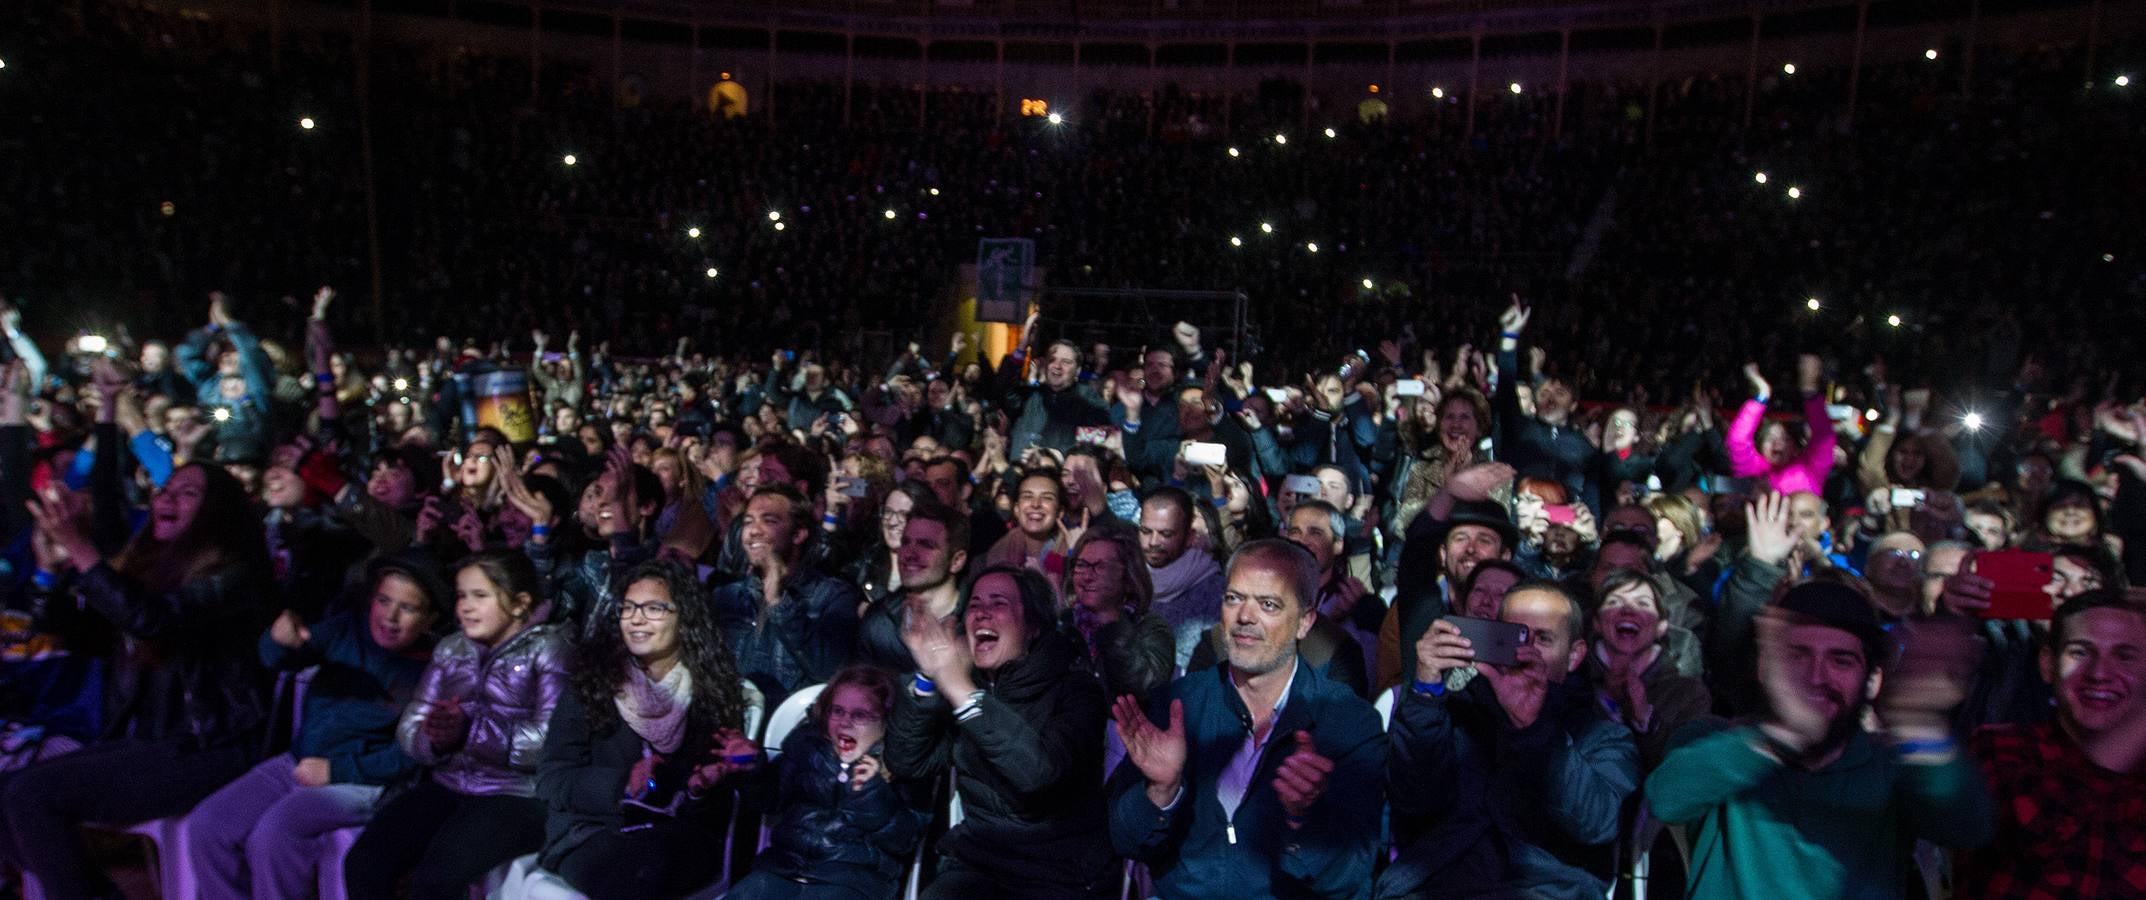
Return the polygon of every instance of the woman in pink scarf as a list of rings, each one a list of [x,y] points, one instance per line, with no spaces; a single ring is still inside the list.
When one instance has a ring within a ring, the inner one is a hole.
[[[1725,440],[1733,475],[1740,478],[1764,476],[1775,492],[1785,495],[1803,492],[1824,496],[1824,482],[1834,462],[1836,438],[1820,387],[1823,365],[1818,356],[1806,354],[1799,357],[1799,387],[1802,393],[1809,440],[1800,446],[1789,425],[1780,422],[1764,423],[1763,434],[1761,427],[1771,388],[1754,363],[1745,365],[1743,372],[1755,391],[1753,398],[1745,402],[1732,423]]]

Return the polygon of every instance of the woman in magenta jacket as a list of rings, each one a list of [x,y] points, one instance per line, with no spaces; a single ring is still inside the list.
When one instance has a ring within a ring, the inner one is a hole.
[[[1772,390],[1755,363],[1744,366],[1744,375],[1753,387],[1754,396],[1745,402],[1732,423],[1725,440],[1733,475],[1740,478],[1764,477],[1774,490],[1784,495],[1805,492],[1823,496],[1826,478],[1834,463],[1836,436],[1826,410],[1826,399],[1820,387],[1824,364],[1817,356],[1806,354],[1799,357],[1799,387],[1803,396],[1808,439],[1799,443],[1789,423],[1762,421]]]

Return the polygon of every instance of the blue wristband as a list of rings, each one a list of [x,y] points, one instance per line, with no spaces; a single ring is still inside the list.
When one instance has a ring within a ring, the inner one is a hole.
[[[1896,752],[1903,756],[1930,754],[1949,753],[1956,749],[1956,742],[1950,737],[1936,739],[1903,741],[1894,745]]]
[[[1522,334],[1518,332],[1506,331],[1501,333],[1501,337],[1504,339],[1518,340]]]
[[[42,590],[51,590],[58,584],[58,576],[54,573],[40,568],[34,571],[31,580],[36,587]]]
[[[1412,680],[1412,691],[1417,694],[1437,697],[1446,694],[1446,686],[1441,682],[1426,682],[1418,680]]]
[[[531,535],[534,537],[548,537],[552,532],[553,525],[537,524],[531,526]]]
[[[935,684],[929,679],[919,672],[914,678],[914,686],[917,692],[921,694],[929,694],[935,692]]]

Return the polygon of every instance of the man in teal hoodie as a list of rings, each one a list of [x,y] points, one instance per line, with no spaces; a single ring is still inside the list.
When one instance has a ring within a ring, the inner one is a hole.
[[[1647,781],[1646,794],[1655,818],[1692,829],[1691,897],[1902,898],[1912,877],[1911,854],[1917,839],[1956,849],[1987,843],[1993,831],[1993,808],[1975,768],[1960,755],[1947,714],[1963,699],[1974,662],[1972,633],[1958,620],[1910,620],[1889,635],[1879,624],[1870,602],[1846,583],[1815,581],[1796,586],[1759,617],[1759,669],[1769,708],[1762,719],[1749,724],[1695,723],[1679,733],[1677,745]],[[1862,726],[1871,699],[1885,728],[1874,734]]]

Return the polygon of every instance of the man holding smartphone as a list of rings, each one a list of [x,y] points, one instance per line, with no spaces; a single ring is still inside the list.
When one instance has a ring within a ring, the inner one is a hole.
[[[1399,855],[1378,881],[1379,897],[1477,896],[1602,897],[1613,878],[1622,807],[1639,782],[1639,753],[1628,729],[1605,715],[1584,679],[1570,679],[1588,657],[1583,608],[1578,599],[1553,581],[1533,580],[1516,584],[1504,596],[1499,619],[1527,635],[1504,665],[1477,659],[1477,648],[1452,618],[1440,618],[1418,641],[1412,684],[1396,705],[1389,732],[1388,795]],[[1481,676],[1449,690],[1447,674],[1472,665]]]

